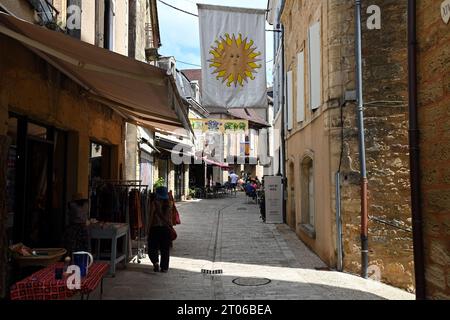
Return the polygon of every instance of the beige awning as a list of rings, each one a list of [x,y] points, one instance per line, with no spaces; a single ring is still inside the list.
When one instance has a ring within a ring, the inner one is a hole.
[[[0,33],[19,41],[89,91],[92,97],[111,107],[123,115],[129,120],[156,130],[169,131],[182,128],[191,131],[187,111],[183,105],[175,84],[173,80],[164,70],[78,40],[59,32],[52,31],[5,14],[0,13]]]

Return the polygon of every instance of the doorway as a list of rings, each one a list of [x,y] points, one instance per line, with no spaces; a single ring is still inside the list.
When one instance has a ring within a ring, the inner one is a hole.
[[[16,243],[21,242],[30,247],[37,248],[55,247],[60,245],[60,240],[64,231],[65,221],[66,183],[66,168],[67,138],[66,133],[52,127],[29,121],[26,117],[10,114],[8,134],[13,142],[9,150],[8,173],[8,210],[9,220],[8,225],[9,229],[8,234],[10,242]]]
[[[184,188],[184,165],[176,165],[175,168],[175,194],[174,196],[176,201],[181,201],[182,199],[183,192]]]
[[[288,223],[290,227],[294,230],[296,230],[296,197],[295,182],[296,184],[295,177],[295,167],[293,162],[291,162],[289,166],[289,197],[290,201],[289,218],[290,216]]]

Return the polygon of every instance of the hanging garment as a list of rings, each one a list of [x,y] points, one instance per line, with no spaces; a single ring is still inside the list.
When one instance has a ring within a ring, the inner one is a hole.
[[[132,238],[136,238],[138,236],[139,230],[143,228],[144,226],[142,220],[142,219],[141,196],[139,191],[137,190],[133,190],[130,192],[129,203],[129,209],[130,225],[132,236]]]
[[[127,220],[129,208],[129,197],[128,188],[122,188],[120,191],[119,195],[120,199],[120,215],[119,219],[120,223],[129,223],[129,221]]]
[[[99,199],[98,194],[96,190],[95,190],[91,192],[90,199],[90,218],[94,218],[98,220],[99,220],[99,207],[98,209],[99,203]]]
[[[99,204],[98,209],[99,211],[98,216],[100,221],[107,222],[112,222],[113,216],[112,217],[113,209],[113,191],[114,189],[112,185],[108,184],[100,188],[99,195]]]
[[[143,225],[146,226],[148,225],[149,212],[148,208],[148,204],[147,197],[148,199],[148,194],[147,190],[143,190],[141,194],[141,201],[142,213]],[[141,236],[145,236],[145,233],[144,235]]]

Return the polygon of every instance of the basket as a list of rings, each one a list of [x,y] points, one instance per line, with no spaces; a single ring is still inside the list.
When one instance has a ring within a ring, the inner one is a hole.
[[[22,256],[18,254],[14,254],[14,259],[20,268],[27,267],[46,267],[61,261],[63,257],[67,254],[67,250],[62,248],[44,248],[40,249],[33,249],[37,255],[35,256]]]

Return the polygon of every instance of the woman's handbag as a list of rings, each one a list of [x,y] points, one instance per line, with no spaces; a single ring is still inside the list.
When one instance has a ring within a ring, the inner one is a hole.
[[[169,226],[170,234],[171,241],[175,241],[177,238],[177,233],[175,229],[174,227],[173,229],[172,225],[170,228]]]
[[[182,224],[181,223],[181,221],[179,213],[174,202],[173,201],[172,210],[172,222],[174,226]]]
[[[176,225],[180,225],[181,223],[181,221],[179,213],[177,209],[175,207],[175,223]]]

